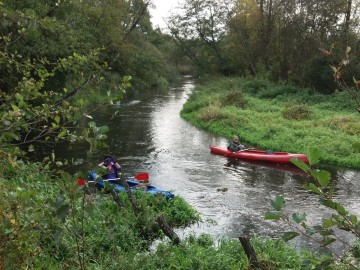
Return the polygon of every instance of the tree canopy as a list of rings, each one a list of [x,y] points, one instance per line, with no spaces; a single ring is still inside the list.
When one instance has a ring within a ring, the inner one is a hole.
[[[181,7],[182,12],[171,16],[168,23],[171,32],[174,38],[198,69],[198,73],[217,73],[225,75],[262,75],[274,80],[288,80],[302,86],[311,86],[324,93],[330,93],[335,90],[336,84],[331,76],[330,59],[324,58],[323,51],[328,51],[331,46],[335,45],[332,51],[333,61],[338,62],[344,57],[347,46],[353,48],[351,57],[355,58],[359,57],[358,42],[359,2],[350,0],[333,0],[329,1],[309,0],[294,0],[290,1],[270,0],[223,0],[219,1],[207,0],[186,0]],[[354,63],[348,67],[351,74],[356,74],[359,70],[358,64]]]
[[[19,148],[15,152],[13,146],[27,145],[32,151],[34,142],[56,142],[60,140],[76,141],[84,139],[89,132],[78,133],[74,128],[86,114],[84,108],[90,103],[102,96],[103,102],[110,102],[123,98],[127,88],[139,89],[164,86],[173,76],[173,68],[166,62],[166,58],[160,48],[167,45],[162,34],[153,30],[148,11],[149,1],[138,0],[102,1],[72,1],[66,0],[54,1],[44,0],[36,1],[28,0],[20,1],[6,0],[0,2],[1,17],[0,32],[0,110],[1,116],[0,127],[1,131],[0,144],[3,149],[12,149],[13,153],[20,154]]]

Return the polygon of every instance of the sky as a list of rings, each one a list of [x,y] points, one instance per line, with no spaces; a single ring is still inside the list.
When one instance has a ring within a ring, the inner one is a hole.
[[[160,27],[160,29],[165,29],[166,25],[163,19],[165,17],[169,16],[171,8],[175,9],[174,8],[180,4],[177,3],[181,3],[181,0],[155,0],[151,1],[155,4],[156,8],[157,9],[150,8],[151,20],[154,29],[155,28]]]

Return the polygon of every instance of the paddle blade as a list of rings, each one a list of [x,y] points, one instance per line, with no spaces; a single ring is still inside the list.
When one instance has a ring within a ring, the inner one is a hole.
[[[82,186],[86,185],[86,180],[80,178],[78,179],[77,180],[77,184],[78,186]]]
[[[134,178],[139,181],[147,181],[149,178],[149,174],[147,173],[140,173],[136,175],[135,174]]]

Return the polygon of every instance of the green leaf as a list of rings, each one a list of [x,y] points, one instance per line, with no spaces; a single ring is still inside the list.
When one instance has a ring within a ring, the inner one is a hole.
[[[16,92],[15,96],[18,101],[23,101],[23,96],[21,94],[17,93]]]
[[[285,201],[283,197],[282,196],[278,196],[275,198],[276,199],[272,201],[271,204],[274,208],[275,210],[280,211],[284,205],[285,203]]]
[[[280,214],[268,211],[265,213],[265,220],[279,220],[280,218]]]
[[[319,200],[321,204],[329,208],[336,210],[339,214],[343,216],[347,215],[347,212],[344,207],[340,204],[331,200],[321,199]]]
[[[346,49],[346,55],[348,55],[350,53],[351,49],[352,48],[348,46]]]
[[[28,149],[28,152],[34,152],[35,151],[34,146],[35,145],[30,145]]]
[[[334,242],[335,241],[337,240],[335,239],[330,237],[326,237],[321,241],[320,242],[321,246],[323,246],[323,247],[328,245]]]
[[[322,231],[318,233],[322,236],[326,236],[333,235],[335,234],[330,230],[323,229],[325,230]]]
[[[318,164],[320,161],[320,159],[322,155],[321,151],[317,147],[313,147],[309,149],[308,157],[310,165]]]
[[[97,138],[95,139],[102,140],[106,140],[108,138],[107,135],[99,135],[95,137]]]
[[[291,231],[289,232],[285,232],[283,236],[283,240],[286,242],[300,235],[299,234],[299,233]]]
[[[11,139],[18,140],[21,138],[16,134],[11,132],[5,132],[4,134],[3,132],[3,137],[7,140],[13,140]]]
[[[317,194],[322,195],[322,191],[316,186],[312,183],[308,183],[310,184],[305,184],[303,187],[303,189],[315,192]]]
[[[64,165],[63,164],[61,161],[57,161],[56,164],[59,168],[60,167]]]
[[[82,159],[76,159],[73,163],[74,165],[78,165],[83,164],[84,160]]]
[[[107,126],[102,126],[97,129],[97,134],[104,134],[108,132],[109,131],[109,127]]]
[[[332,220],[326,219],[324,221],[323,219],[322,226],[325,228],[329,228],[334,226],[338,223],[337,222]]]
[[[66,136],[67,132],[66,130],[62,130],[58,135],[57,137],[60,138],[64,138],[62,137]]]
[[[301,160],[300,160],[296,158],[291,158],[290,161],[296,166],[306,172],[308,172],[309,168],[309,166]]]
[[[358,221],[357,222],[358,218],[357,220],[357,216],[354,215],[350,215],[349,218],[349,219],[353,225],[357,224]]]
[[[311,174],[319,183],[322,188],[326,188],[328,185],[331,178],[331,176],[330,172],[323,170],[311,170]]]
[[[88,125],[90,128],[96,128],[96,123],[94,122],[89,122]]]
[[[306,215],[305,213],[301,214],[297,213],[293,213],[292,215],[292,219],[298,224],[299,224],[304,221],[306,220]]]
[[[306,229],[306,233],[310,235],[314,235],[313,234],[322,232],[325,229],[320,225],[317,225],[310,227]]]
[[[57,115],[57,117],[56,115],[54,119],[57,124],[61,123],[60,122],[60,116]]]

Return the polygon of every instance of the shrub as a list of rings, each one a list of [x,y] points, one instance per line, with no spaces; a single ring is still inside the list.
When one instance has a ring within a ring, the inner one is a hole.
[[[207,101],[205,99],[201,98],[200,98],[197,100],[193,98],[191,98],[183,107],[181,113],[190,113],[198,110],[203,107],[207,107],[209,105]]]
[[[297,88],[293,86],[282,84],[269,88],[267,88],[258,93],[258,96],[261,98],[275,98],[281,95],[283,95],[295,93],[299,91],[299,88]]]
[[[220,106],[211,105],[205,108],[202,108],[199,112],[196,117],[197,119],[203,121],[208,122],[221,119],[225,117],[225,116],[221,111],[219,107]]]
[[[309,106],[305,104],[297,104],[295,105],[287,105],[282,112],[283,117],[290,120],[303,120],[310,119],[311,115],[311,112]]]
[[[270,88],[270,82],[266,80],[258,78],[255,78],[251,80],[244,83],[243,86],[243,91],[246,92],[253,94],[256,94],[265,90],[268,88]]]
[[[229,92],[228,92],[224,98],[222,103],[223,103],[224,106],[234,106],[242,108],[245,108],[247,104],[247,103],[241,90],[233,90]]]
[[[325,121],[324,125],[332,129],[340,130],[345,133],[352,135],[354,135],[358,134],[360,130],[360,126],[358,123],[357,119],[351,116],[337,116],[339,117],[334,117]]]

